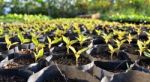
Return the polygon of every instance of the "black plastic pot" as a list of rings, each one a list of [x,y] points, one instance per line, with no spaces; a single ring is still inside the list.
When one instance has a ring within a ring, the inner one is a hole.
[[[130,71],[129,71],[125,73],[123,73],[117,74],[113,76],[111,81],[109,82],[150,82],[150,77],[149,79],[150,75],[150,74],[138,71],[132,70]]]
[[[130,62],[132,61],[123,60],[125,61],[121,60],[123,61],[96,61],[94,62],[96,66],[102,69],[114,74],[124,72],[127,70],[128,70],[128,64],[129,66],[134,63]]]
[[[42,36],[39,36],[38,40],[41,42],[45,42],[46,38],[46,36],[44,35],[40,35]]]
[[[79,66],[75,65],[65,65],[64,63],[64,66],[68,66],[73,68],[77,68],[83,71],[86,71],[90,69],[94,66],[94,61],[93,57],[90,57],[92,56],[85,54],[80,55],[83,56],[90,60],[90,63],[83,65],[77,65]],[[60,58],[60,57],[64,57],[68,56],[70,58],[74,57],[73,58],[75,57],[72,55],[68,55],[62,54],[64,55],[57,54],[53,54],[52,53],[53,57],[51,61],[53,61],[53,59]],[[69,62],[69,61],[68,60],[68,62]],[[62,64],[61,63],[61,65],[62,65]]]
[[[32,73],[31,71],[25,70],[9,69],[0,69],[0,81],[3,82],[26,82],[29,77]]]
[[[29,49],[34,49],[35,47],[34,43],[30,43],[29,47],[30,45]]]
[[[5,38],[4,37],[0,37],[0,42],[5,42]]]
[[[28,82],[53,82],[51,81],[60,82],[99,82],[99,80],[94,77],[93,77],[89,74],[85,72],[83,72],[75,68],[73,68],[69,66],[58,65],[56,64],[57,65],[52,65],[44,68],[38,72],[29,77]]]
[[[92,37],[94,38],[93,43],[94,45],[101,44],[105,44],[105,40],[101,37]]]
[[[4,67],[12,62],[13,64],[13,62],[19,64],[19,67],[16,68],[19,69],[29,70],[33,72],[37,72],[43,68],[49,65],[50,65],[50,61],[52,57],[52,55],[45,57],[42,58],[37,61],[32,63],[28,63],[22,64],[22,62],[16,62],[17,60],[22,61],[25,59],[27,60],[30,59],[34,61],[35,61],[33,56],[31,55],[23,55],[19,56],[20,55],[16,56],[12,59],[9,60],[9,58],[5,58],[0,64],[0,68],[4,68]]]
[[[150,73],[150,67],[149,69],[150,63],[150,59],[148,58],[144,59],[140,59],[136,61],[136,66],[140,69],[138,70],[142,71],[146,73]]]
[[[12,54],[19,51],[18,46],[17,46],[13,48],[12,49],[1,52],[1,56],[4,58],[11,56],[12,56]]]
[[[30,43],[24,43],[26,44],[21,44],[20,47],[20,49],[29,49],[30,45]]]
[[[107,49],[107,45],[103,44],[99,45],[94,45],[93,48],[90,49],[86,51],[86,53],[91,55],[96,61],[97,61],[101,60],[99,61],[104,60],[107,61],[105,60],[109,61],[111,60],[110,57],[110,53],[108,47]],[[130,56],[129,58],[128,55],[124,50],[121,50],[119,51],[115,53],[114,53],[112,61],[113,60],[130,60]]]

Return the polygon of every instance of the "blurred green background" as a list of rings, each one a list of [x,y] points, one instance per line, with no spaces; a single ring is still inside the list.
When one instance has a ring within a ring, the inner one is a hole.
[[[133,17],[142,18],[144,19],[150,16],[150,0],[0,0],[0,15],[8,14],[12,13],[23,14],[38,14],[47,15],[53,18],[67,17],[67,18],[71,17],[75,17],[80,15],[91,14],[99,12],[101,17],[101,19],[109,20],[113,18],[113,20],[117,20],[113,17],[119,15],[120,18],[124,18],[130,16],[130,18]]]

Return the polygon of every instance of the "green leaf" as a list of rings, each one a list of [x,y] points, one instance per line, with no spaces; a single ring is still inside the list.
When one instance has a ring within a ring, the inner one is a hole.
[[[145,56],[150,58],[150,50],[149,48],[147,53],[145,50],[144,54]]]
[[[52,44],[55,44],[63,40],[62,39],[62,38],[55,37],[53,41],[52,40]]]
[[[32,37],[32,41],[36,47],[39,43],[39,42],[36,37]]]
[[[19,32],[18,35],[19,40],[23,43],[24,42],[24,38],[22,34],[22,33]]]
[[[70,43],[71,45],[76,43],[78,40],[72,40]]]
[[[108,44],[108,48],[109,48],[111,52],[114,51],[114,47],[113,49],[112,45]]]
[[[48,37],[47,37],[49,45],[48,43],[48,46],[50,49],[52,42],[50,38]]]
[[[140,50],[142,50],[143,46],[143,42],[139,40],[138,39],[137,44]]]
[[[8,35],[5,35],[5,41],[7,45],[11,45],[11,41],[8,39],[10,39]]]
[[[35,60],[36,60],[44,55],[44,49],[43,48],[39,50],[38,54],[37,55],[34,51]]]
[[[73,52],[75,55],[77,53],[74,47],[70,46],[69,47]]]
[[[84,52],[89,49],[88,47],[86,48],[84,48],[78,51],[77,54],[79,55],[83,53]]]
[[[66,44],[69,43],[70,39],[64,36],[63,35],[63,40]]]
[[[23,43],[27,43],[30,42],[30,39],[25,39],[24,38]]]

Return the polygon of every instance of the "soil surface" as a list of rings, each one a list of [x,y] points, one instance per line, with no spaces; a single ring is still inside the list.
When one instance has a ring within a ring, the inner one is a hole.
[[[21,77],[15,76],[10,76],[12,77],[8,76],[4,76],[0,75],[0,82],[27,82],[27,80]]]
[[[74,55],[66,55],[62,56],[56,56],[52,58],[52,62],[53,61],[58,64],[69,65],[76,65],[75,59]],[[78,65],[85,65],[90,63],[91,61],[91,60],[83,56],[80,56],[78,60]]]
[[[143,67],[145,67],[145,68],[150,70],[150,59],[144,59],[140,60],[138,64]]]

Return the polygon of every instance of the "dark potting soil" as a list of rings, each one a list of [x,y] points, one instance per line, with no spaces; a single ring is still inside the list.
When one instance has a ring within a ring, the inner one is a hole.
[[[143,67],[149,70],[150,70],[150,59],[142,59],[144,60],[140,60],[138,64]]]
[[[93,57],[99,60],[111,60],[110,55],[105,53],[103,54],[91,54],[92,56]],[[115,53],[114,52],[113,59],[113,60],[117,60],[118,59]]]
[[[53,61],[58,64],[69,65],[76,65],[75,59],[74,55],[67,55],[63,56],[55,56],[52,58],[52,62]],[[92,61],[88,58],[83,56],[80,56],[78,60],[78,65],[85,65],[91,62]]]
[[[35,59],[33,58],[27,59],[29,58],[17,58],[19,59],[14,59],[14,63],[15,62],[22,65],[27,65],[31,64],[35,62]]]
[[[6,76],[0,75],[0,82],[27,82],[27,80],[21,77],[15,76],[13,76],[9,77],[11,76]]]
[[[21,67],[21,65],[17,63],[13,62],[11,62],[3,66],[4,69],[16,69],[20,67]]]
[[[28,55],[32,54],[32,51],[29,49],[21,49],[18,53],[18,54],[23,55]]]
[[[121,46],[121,50],[123,50],[129,53],[134,55],[138,55],[139,51],[138,53],[138,46],[133,46],[129,44],[124,44]]]

